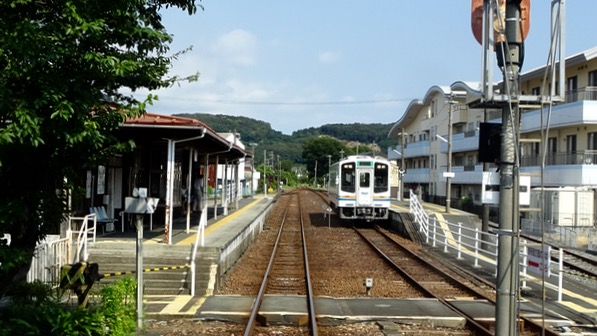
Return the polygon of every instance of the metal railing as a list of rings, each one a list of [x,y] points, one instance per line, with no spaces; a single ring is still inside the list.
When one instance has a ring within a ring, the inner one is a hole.
[[[593,101],[597,100],[597,86],[588,86],[570,91],[566,92],[566,103],[581,101],[587,101],[585,100]]]
[[[556,153],[551,153],[546,156],[545,163],[547,166],[560,165],[592,165],[597,164],[597,150],[583,150],[581,151],[577,151],[573,153],[560,152]],[[526,167],[531,166],[539,166],[541,163],[541,156],[534,154],[522,155],[520,161],[522,166]]]
[[[472,261],[474,267],[481,267],[482,262],[486,268],[493,269],[494,275],[497,275],[498,236],[494,233],[481,231],[477,228],[472,229],[460,223],[455,224],[429,216],[418,199],[418,196],[411,191],[410,194],[410,210],[415,218],[415,223],[419,224],[419,229],[425,236],[425,244],[430,245],[435,248],[443,248],[443,253],[457,253],[457,259],[463,259],[466,257]],[[519,257],[520,273],[522,281],[522,285],[525,286],[530,277],[528,273],[529,269],[528,264],[529,255],[526,240],[520,240]],[[557,288],[553,288],[558,292],[558,300],[561,301],[563,289],[563,265],[560,263],[559,267],[552,273],[558,277],[558,283]],[[548,257],[549,266],[550,268],[554,265]],[[559,251],[560,255],[563,251],[560,247]]]
[[[63,266],[70,263],[72,251],[72,238],[68,235],[67,237],[51,241],[47,241],[40,244],[35,248],[29,271],[27,275],[27,282],[33,282],[37,280],[47,284],[50,284],[54,287],[58,287],[60,280],[60,271]]]
[[[205,227],[208,220],[202,220],[205,215],[206,218],[207,210],[206,205],[202,205],[203,208],[201,214],[201,218],[198,226],[194,244],[193,243],[193,248],[190,262],[191,278],[191,296],[195,296],[196,284],[196,264],[197,252],[199,245],[204,246],[205,232]]]
[[[89,254],[88,255],[89,236],[92,235],[94,244],[96,239],[97,218],[95,214],[89,214],[82,217],[69,217],[69,228],[67,231],[67,237],[72,237],[72,233],[77,233],[76,248],[73,260],[72,261],[73,263],[79,261],[87,261]],[[78,227],[77,222],[81,221],[80,227]],[[78,229],[73,229],[73,225],[77,228]]]

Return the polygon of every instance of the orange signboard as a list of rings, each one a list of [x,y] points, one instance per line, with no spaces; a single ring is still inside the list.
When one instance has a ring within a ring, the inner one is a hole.
[[[483,38],[483,4],[485,0],[472,0],[471,5],[471,25],[474,37],[481,45]],[[493,0],[497,5],[497,12],[494,12],[494,17],[493,28],[494,34],[494,42],[497,43],[504,40],[504,35],[503,33],[505,25],[506,9],[506,4],[507,0]],[[527,38],[530,27],[530,0],[520,0],[521,14],[521,34],[522,40]]]

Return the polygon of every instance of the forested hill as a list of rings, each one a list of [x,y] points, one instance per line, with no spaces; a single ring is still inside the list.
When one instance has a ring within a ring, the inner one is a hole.
[[[251,148],[250,143],[257,143],[255,150],[257,158],[262,157],[263,150],[273,151],[280,154],[282,159],[297,162],[302,162],[302,142],[318,135],[327,135],[348,142],[358,142],[362,144],[376,144],[383,150],[395,143],[395,140],[386,139],[392,124],[363,124],[359,123],[347,124],[328,124],[313,128],[309,128],[296,131],[290,136],[272,129],[270,123],[240,116],[219,115],[200,113],[193,114],[176,114],[176,116],[198,119],[217,132],[235,132],[240,133],[241,139],[247,149]]]

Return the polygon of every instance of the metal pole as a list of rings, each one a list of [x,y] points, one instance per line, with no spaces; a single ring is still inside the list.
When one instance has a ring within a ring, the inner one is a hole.
[[[251,188],[251,197],[253,197],[254,193],[254,179],[255,157],[255,153],[254,149],[256,145],[255,143],[251,143],[252,150],[252,154],[253,156],[251,160],[251,184],[250,182]]]
[[[400,201],[404,201],[404,175],[406,171],[405,162],[405,154],[406,142],[405,144],[406,139],[405,135],[404,128],[402,128],[401,135],[401,166],[400,168],[403,172],[400,177],[400,185],[399,189],[400,195]]]
[[[137,330],[139,331],[143,329],[143,273],[143,215],[137,214],[135,217],[135,223],[137,231],[136,250],[137,255],[136,258],[137,286]]]
[[[268,151],[264,150],[264,157],[263,174],[263,185],[264,197],[267,198],[266,178],[266,168],[267,152]]]
[[[447,171],[448,175],[446,177],[446,203],[445,210],[449,215],[451,208],[451,178],[449,174],[451,174],[452,164],[452,106],[454,102],[450,96],[448,115],[448,143],[447,141],[448,151]]]
[[[489,204],[483,202],[482,209],[482,220],[481,229],[483,233],[489,233]],[[489,246],[486,242],[490,241],[489,240],[489,235],[482,234],[481,237],[482,241],[481,248],[484,250],[488,250]],[[483,164],[483,172],[489,172],[489,163],[485,162]],[[484,111],[484,122],[488,122],[488,112],[486,108]]]
[[[317,188],[317,167],[318,163],[316,159],[314,173],[314,187]]]
[[[329,187],[331,183],[330,182],[331,163],[331,157],[332,157],[331,155],[327,155],[328,159],[328,181],[327,188],[329,192]]]
[[[518,97],[519,89],[518,84],[520,67],[522,58],[520,23],[521,16],[520,0],[509,0],[506,4],[505,33],[505,41],[501,41],[497,49],[498,64],[502,65],[503,77],[503,91],[508,98],[503,104],[502,112],[501,155],[499,166],[500,170],[500,195],[498,248],[496,314],[495,335],[516,336],[517,299],[518,289],[517,275],[518,271],[518,199],[518,168],[516,151],[515,131],[517,127],[519,115]]]

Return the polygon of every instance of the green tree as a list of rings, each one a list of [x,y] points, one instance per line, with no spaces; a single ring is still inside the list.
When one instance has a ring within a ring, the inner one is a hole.
[[[184,78],[166,77],[171,64],[180,53],[170,54],[169,46],[172,39],[163,25],[160,10],[173,6],[194,15],[198,6],[194,0],[158,0],[150,1],[128,0],[96,1],[76,0],[49,1],[27,0],[5,0],[0,3],[0,186],[0,233],[11,233],[11,246],[0,245],[0,297],[10,283],[23,279],[29,268],[29,262],[35,246],[47,233],[57,233],[65,211],[65,190],[71,190],[81,171],[112,154],[133,147],[131,143],[120,143],[111,133],[127,118],[142,115],[146,107],[155,97],[150,95],[143,101],[136,101],[131,95],[121,94],[122,87],[134,91],[143,87],[151,90],[167,87]]]
[[[303,151],[302,156],[305,162],[308,176],[311,178],[315,178],[315,169],[317,169],[317,179],[322,181],[324,176],[328,174],[330,160],[333,163],[339,160],[341,156],[341,152],[346,154],[347,148],[343,141],[327,136],[318,136],[306,140],[303,144]]]

